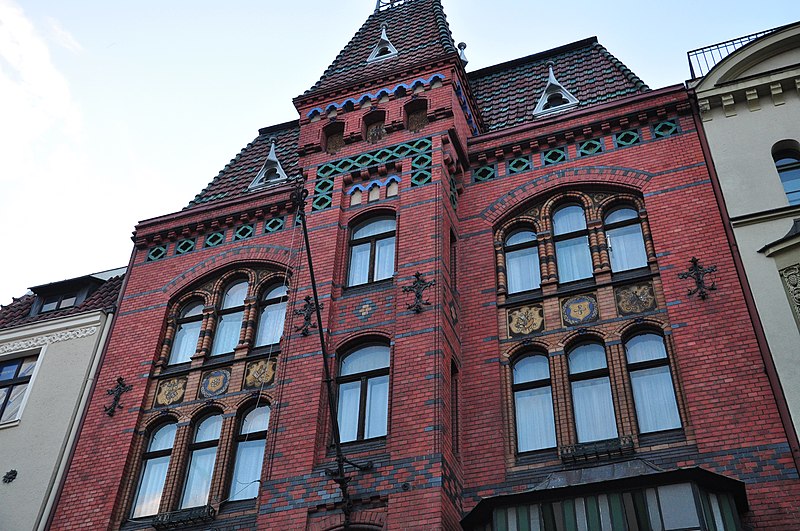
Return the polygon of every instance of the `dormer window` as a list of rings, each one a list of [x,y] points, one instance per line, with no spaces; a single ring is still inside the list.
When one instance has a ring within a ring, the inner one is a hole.
[[[271,141],[270,150],[264,164],[255,178],[250,185],[248,189],[253,189],[284,181],[288,179],[276,155],[276,145],[274,137]]]
[[[45,313],[75,306],[77,298],[77,294],[73,293],[68,294],[56,295],[47,297],[43,300],[40,313]]]
[[[578,99],[573,95],[556,79],[553,69],[554,63],[548,62],[548,81],[534,111],[534,116],[542,116],[570,109],[576,107],[579,103]]]
[[[389,40],[386,32],[387,26],[384,22],[381,27],[381,35],[379,40],[372,52],[367,60],[368,63],[384,60],[397,55],[398,51]]]

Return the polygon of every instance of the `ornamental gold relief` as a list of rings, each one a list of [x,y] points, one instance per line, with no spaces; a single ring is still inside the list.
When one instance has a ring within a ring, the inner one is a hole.
[[[276,367],[276,359],[265,359],[249,363],[246,368],[245,375],[244,387],[251,389],[273,384]]]
[[[512,310],[508,311],[507,317],[509,336],[514,337],[523,336],[542,331],[544,330],[544,322],[543,305],[537,305],[525,306]]]
[[[155,400],[155,406],[169,406],[181,402],[184,398],[187,381],[187,377],[184,376],[167,380],[162,380],[159,384]]]
[[[562,318],[565,326],[574,326],[588,323],[596,321],[599,317],[599,312],[597,300],[595,294],[589,295],[580,295],[561,300]]]
[[[652,311],[657,308],[657,304],[652,284],[648,283],[643,283],[615,288],[615,299],[618,311],[620,315],[630,315]]]
[[[786,290],[790,300],[791,306],[796,318],[800,321],[800,263],[792,266],[785,268],[780,271]]]

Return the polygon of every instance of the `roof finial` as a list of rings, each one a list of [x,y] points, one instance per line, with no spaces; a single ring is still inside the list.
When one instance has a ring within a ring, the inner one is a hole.
[[[466,43],[462,42],[458,43],[459,55],[464,67],[466,67],[469,61],[468,60],[465,53],[465,50],[467,47]]]

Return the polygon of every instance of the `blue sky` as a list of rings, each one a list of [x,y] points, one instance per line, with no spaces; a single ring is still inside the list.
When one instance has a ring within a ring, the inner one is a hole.
[[[4,256],[0,286],[0,304],[25,293],[28,287],[126,265],[132,248],[130,236],[137,221],[180,210],[257,134],[257,128],[297,118],[291,100],[311,86],[376,5],[373,0],[284,2],[184,0],[123,2],[103,0],[0,0],[0,242]],[[443,0],[455,40],[467,42],[468,71],[596,35],[606,48],[654,88],[683,82],[688,77],[687,50],[789,23],[800,14],[794,1],[772,1],[767,9],[753,9],[730,1],[616,2],[574,2],[567,4],[504,0]]]

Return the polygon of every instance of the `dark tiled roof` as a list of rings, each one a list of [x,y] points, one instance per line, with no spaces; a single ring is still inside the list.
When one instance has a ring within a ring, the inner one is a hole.
[[[295,176],[299,173],[297,147],[299,135],[299,124],[296,120],[259,130],[259,135],[250,143],[233,159],[220,172],[189,204],[188,208],[219,200],[235,198],[248,192],[248,187],[256,177],[270,151],[271,139],[275,137],[276,145],[276,154],[285,172],[290,178]]]
[[[534,120],[533,111],[548,81],[548,61],[554,61],[554,73],[559,82],[580,101],[579,108],[609,101],[649,90],[646,84],[612,55],[594,37],[548,51],[469,73],[471,90],[477,101],[486,131],[494,131]]]
[[[342,87],[378,76],[383,76],[394,71],[407,69],[429,61],[445,57],[457,53],[447,21],[440,0],[406,0],[403,4],[376,12],[371,15],[324,73],[319,81],[311,88],[305,94]],[[382,23],[387,23],[387,36],[398,52],[397,56],[380,61],[367,63],[367,59],[381,37],[381,27]]]
[[[115,276],[104,282],[79,305],[66,309],[30,316],[30,312],[37,295],[29,293],[19,298],[14,299],[12,303],[6,306],[0,306],[0,328],[7,328],[60,318],[66,316],[75,315],[89,311],[100,310],[114,307],[117,301],[118,295],[122,285],[123,276]]]

